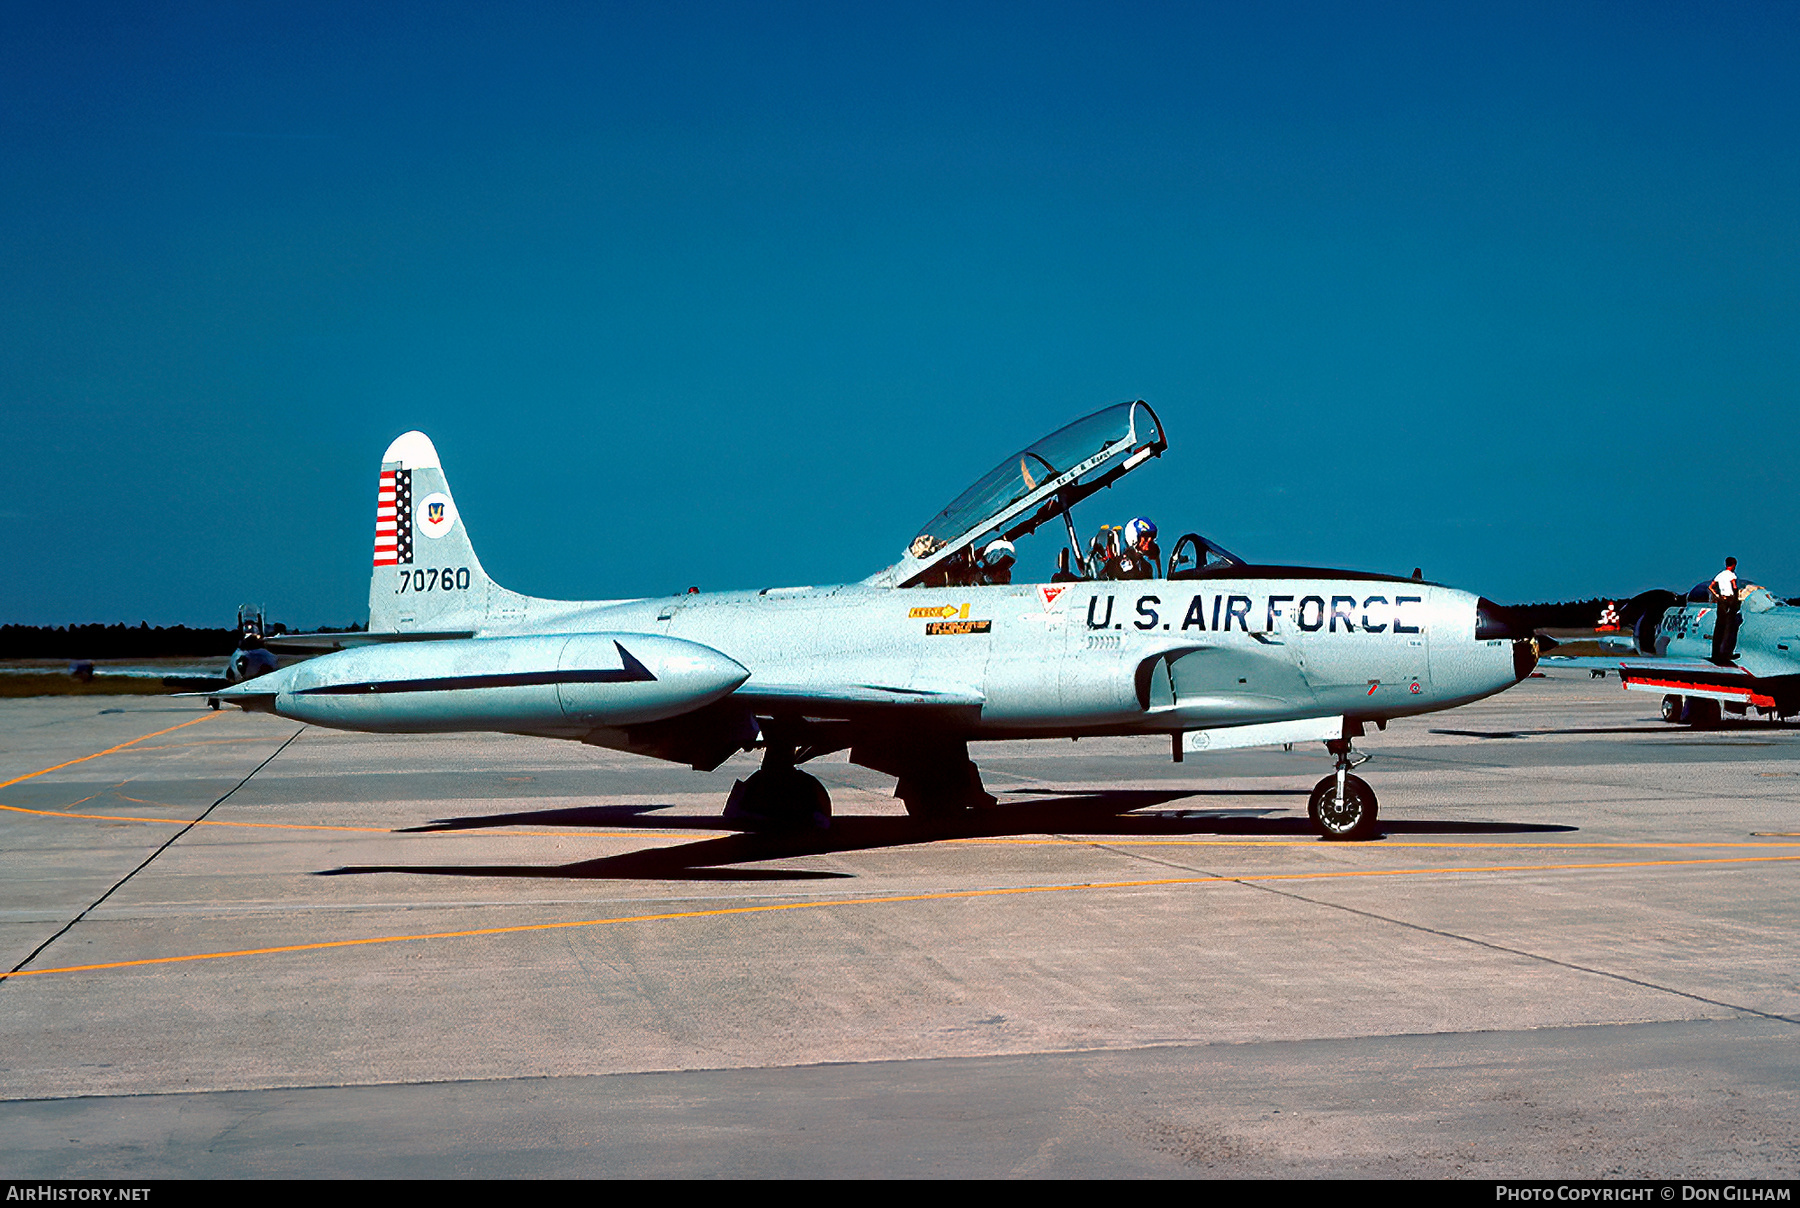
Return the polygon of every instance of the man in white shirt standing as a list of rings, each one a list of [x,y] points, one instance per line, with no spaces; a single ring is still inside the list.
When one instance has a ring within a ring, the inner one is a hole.
[[[1712,580],[1709,593],[1717,605],[1711,662],[1723,666],[1730,665],[1735,652],[1735,644],[1741,617],[1735,557],[1726,557],[1724,569]]]

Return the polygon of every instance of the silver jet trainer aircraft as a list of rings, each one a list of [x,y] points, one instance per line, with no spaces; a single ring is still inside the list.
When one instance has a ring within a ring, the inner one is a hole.
[[[1800,607],[1789,606],[1760,585],[1746,585],[1739,590],[1741,622],[1730,657],[1715,664],[1711,659],[1719,606],[1708,591],[1711,581],[1702,581],[1683,596],[1665,592],[1644,593],[1634,604],[1644,601],[1632,640],[1636,656],[1548,656],[1545,665],[1618,671],[1625,689],[1663,694],[1661,716],[1666,722],[1700,727],[1717,726],[1726,713],[1743,720],[1752,708],[1765,718],[1784,718],[1800,712]]]
[[[1165,451],[1164,428],[1142,401],[1113,406],[1067,426],[1004,461],[930,520],[898,562],[857,584],[570,603],[516,595],[489,580],[475,554],[432,443],[419,431],[398,437],[382,457],[368,634],[320,636],[348,648],[215,692],[214,698],[320,726],[379,732],[495,731],[571,739],[712,770],[739,750],[763,749],[762,769],[733,786],[725,815],[751,826],[826,825],[831,804],[823,785],[796,765],[847,748],[851,761],[899,778],[896,793],[913,816],[939,817],[992,803],[967,752],[970,740],[1168,734],[1175,760],[1186,752],[1323,740],[1338,765],[1311,793],[1310,816],[1326,838],[1364,838],[1374,833],[1378,799],[1353,768],[1352,739],[1392,718],[1451,708],[1504,690],[1530,673],[1538,653],[1531,635],[1483,598],[1432,583],[1369,573],[1249,564],[1195,533],[1176,542],[1165,578],[1116,581],[1066,549],[1051,581],[1014,584],[982,554],[1060,519],[1076,550],[1072,506]]]

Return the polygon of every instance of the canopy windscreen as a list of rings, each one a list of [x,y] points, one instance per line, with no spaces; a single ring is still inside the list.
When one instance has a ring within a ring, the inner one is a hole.
[[[1122,440],[1134,437],[1134,444],[1160,443],[1163,438],[1152,412],[1138,402],[1113,406],[1070,424],[1008,458],[968,488],[923,527],[908,548],[913,557],[924,557],[981,524],[1037,490],[1042,484]]]

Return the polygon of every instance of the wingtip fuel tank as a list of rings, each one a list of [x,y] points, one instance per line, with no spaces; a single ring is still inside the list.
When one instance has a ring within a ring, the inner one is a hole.
[[[346,650],[318,658],[213,694],[218,699],[325,727],[384,732],[419,732],[466,729],[573,734],[597,727],[634,725],[682,715],[727,696],[748,678],[750,671],[719,651],[695,642],[643,633],[589,633],[400,643]]]

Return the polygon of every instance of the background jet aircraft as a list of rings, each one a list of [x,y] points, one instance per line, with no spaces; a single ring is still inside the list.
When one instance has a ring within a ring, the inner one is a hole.
[[[1625,689],[1662,694],[1662,720],[1677,724],[1716,725],[1726,713],[1745,718],[1752,707],[1764,716],[1785,718],[1800,711],[1800,608],[1783,603],[1765,588],[1751,585],[1740,590],[1741,624],[1736,641],[1736,652],[1726,666],[1711,661],[1718,610],[1708,591],[1710,581],[1702,581],[1683,596],[1668,592],[1646,593],[1632,602],[1639,607],[1632,641],[1638,657],[1546,657],[1546,666],[1618,670]]]
[[[822,823],[831,809],[824,786],[798,766],[831,751],[898,778],[896,793],[912,815],[941,816],[992,803],[967,752],[970,740],[1168,734],[1174,754],[1267,743],[1324,740],[1338,767],[1314,788],[1308,810],[1327,837],[1358,838],[1374,832],[1378,801],[1352,768],[1351,740],[1395,717],[1446,709],[1496,693],[1526,676],[1536,661],[1536,643],[1486,600],[1430,582],[1366,573],[1248,564],[1194,533],[1174,543],[1167,579],[1111,583],[1065,569],[1052,581],[985,584],[977,551],[1060,520],[1077,550],[1072,506],[1163,453],[1168,444],[1156,415],[1143,401],[1114,406],[1069,425],[1005,460],[931,519],[896,563],[858,584],[690,594],[668,598],[573,602],[524,597],[490,581],[477,558],[432,444],[421,432],[403,434],[385,452],[380,473],[368,634],[330,636],[347,648],[220,691],[216,698],[318,725],[380,732],[486,730],[567,738],[713,770],[738,750],[762,749],[763,768],[732,788],[726,816],[765,826]]]
[[[246,604],[239,607],[236,624],[239,639],[218,676],[173,676],[162,679],[165,686],[204,690],[220,688],[273,672],[281,666],[281,660],[265,641],[266,627],[262,609]]]

